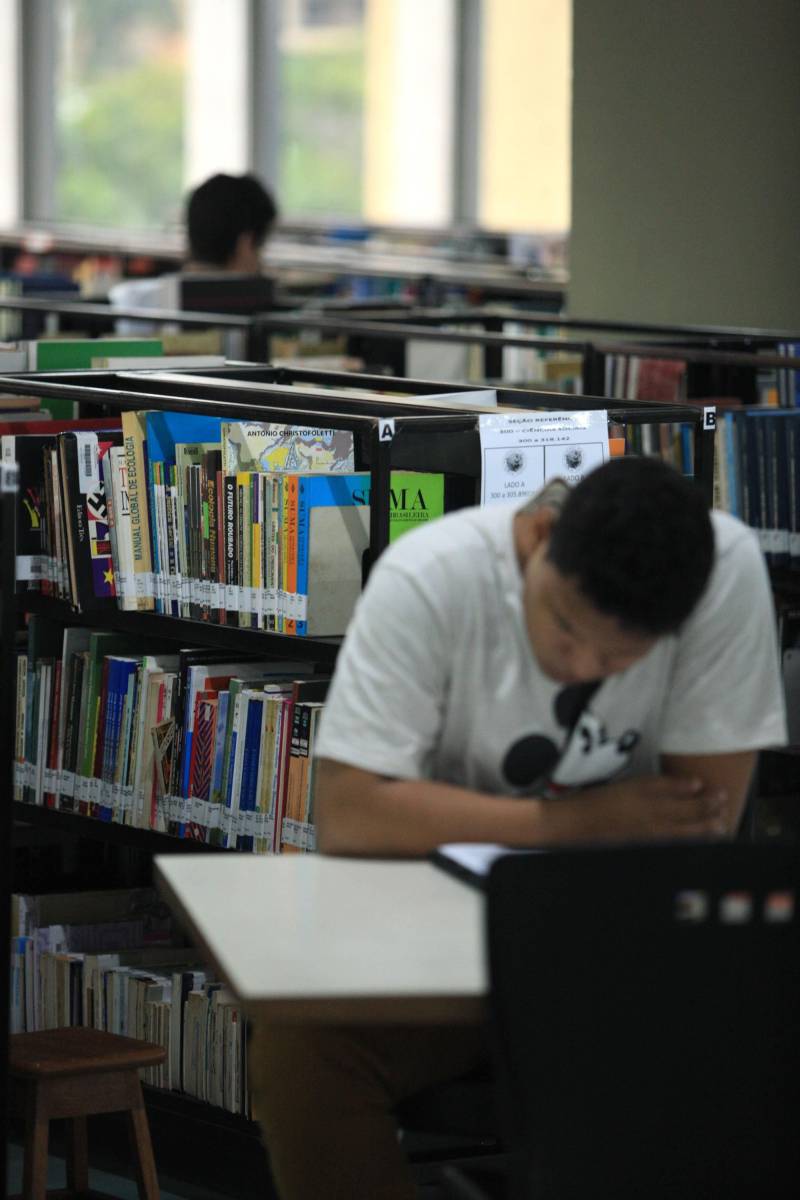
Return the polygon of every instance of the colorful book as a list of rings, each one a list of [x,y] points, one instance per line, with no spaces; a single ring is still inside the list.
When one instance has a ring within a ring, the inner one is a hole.
[[[352,432],[284,424],[246,421],[222,422],[222,471],[229,475],[241,472],[346,472],[354,470],[354,440]]]

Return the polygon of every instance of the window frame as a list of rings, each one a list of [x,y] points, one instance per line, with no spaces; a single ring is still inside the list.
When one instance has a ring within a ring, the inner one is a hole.
[[[17,0],[19,14],[20,136],[19,220],[58,230],[70,224],[59,220],[54,211],[56,190],[56,121],[54,81],[56,53],[56,14],[53,0]],[[480,138],[479,122],[481,78],[480,40],[483,0],[455,0],[456,36],[454,50],[454,122],[450,160],[451,206],[450,218],[440,230],[477,228]],[[254,171],[278,194],[280,107],[278,30],[280,19],[277,0],[245,0],[249,55],[243,67],[247,75],[247,168]],[[338,213],[317,220],[283,210],[283,220],[294,227],[321,228]],[[392,223],[384,227],[390,231],[410,227]],[[109,237],[124,230],[108,227]],[[436,229],[425,227],[425,234],[435,233]]]

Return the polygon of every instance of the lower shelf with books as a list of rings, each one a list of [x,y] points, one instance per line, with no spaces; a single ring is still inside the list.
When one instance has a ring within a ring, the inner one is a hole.
[[[315,672],[315,663],[302,659],[238,657],[220,648],[157,646],[125,631],[64,624],[38,612],[29,617],[27,645],[17,653],[13,801],[50,813],[86,820],[88,826],[159,835],[210,846],[264,854],[314,849],[313,811],[315,776],[312,751],[330,677]]]
[[[238,1001],[206,967],[198,950],[184,945],[164,904],[149,887],[63,894],[14,895],[12,905],[10,1024],[12,1033],[78,1026],[151,1041],[164,1047],[168,1056],[160,1066],[144,1069],[141,1078],[153,1088],[187,1095],[234,1114],[251,1115],[247,1084],[245,1021]]]

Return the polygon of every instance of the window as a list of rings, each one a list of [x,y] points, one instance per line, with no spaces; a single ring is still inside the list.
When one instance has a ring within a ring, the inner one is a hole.
[[[482,10],[477,222],[486,228],[566,235],[570,220],[571,88],[571,0],[484,0]]]
[[[364,0],[282,0],[278,44],[278,174],[277,189],[282,213],[292,216],[328,216],[361,217],[362,207],[363,121],[364,93]]]
[[[23,8],[26,73],[26,147],[36,147],[26,163],[26,215],[42,220],[94,226],[164,229],[178,223],[185,190],[216,171],[243,172],[249,163],[247,16],[250,0],[149,0],[27,0]]]
[[[274,190],[284,219],[444,229],[454,224],[562,238],[569,226],[571,0],[23,0],[0,0],[0,90],[12,135],[0,139],[0,221],[14,221],[18,174],[25,172],[24,215],[32,219],[98,226],[163,229],[177,224],[185,191],[216,171],[257,170]],[[25,149],[24,161],[17,163],[14,20],[22,15]]]
[[[60,221],[110,225],[163,227],[167,218],[177,218],[182,189],[185,69],[186,65],[185,16],[183,0],[57,0],[55,5],[55,45],[53,217]]]

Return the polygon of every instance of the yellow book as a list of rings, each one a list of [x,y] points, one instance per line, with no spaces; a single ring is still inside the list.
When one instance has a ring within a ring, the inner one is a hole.
[[[145,419],[147,414],[143,411],[126,411],[121,414],[124,447],[126,460],[133,556],[134,586],[138,611],[152,611],[154,607],[154,597],[148,497],[148,483],[145,468],[144,449],[146,440]]]

